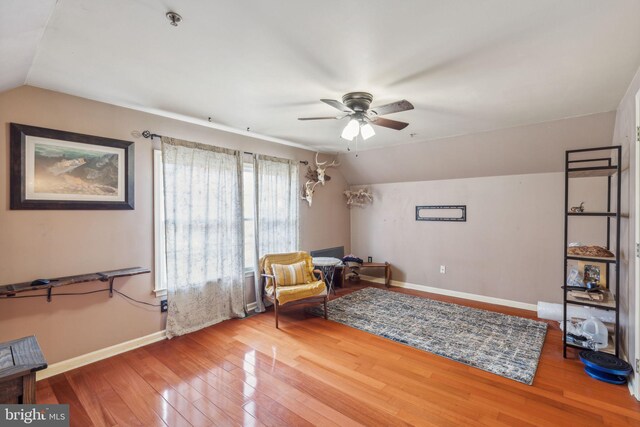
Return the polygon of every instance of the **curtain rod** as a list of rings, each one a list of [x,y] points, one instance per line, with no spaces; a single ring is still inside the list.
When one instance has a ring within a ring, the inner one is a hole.
[[[161,138],[163,136],[158,134],[152,133],[150,131],[146,130],[141,133],[141,135],[145,138],[152,139],[155,137]],[[307,161],[302,160],[304,161],[300,161],[301,164],[307,165],[310,163]],[[254,153],[246,151],[244,151],[244,154],[253,155]]]

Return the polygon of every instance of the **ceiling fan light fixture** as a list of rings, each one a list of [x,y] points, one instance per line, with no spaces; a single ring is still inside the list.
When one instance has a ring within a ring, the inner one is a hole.
[[[363,140],[366,140],[375,135],[375,132],[373,128],[370,123],[366,123],[362,125],[360,130]]]
[[[351,119],[347,125],[345,127],[342,132],[341,137],[346,140],[351,141],[357,136],[360,131],[360,126],[359,122],[355,119]]]
[[[297,120],[317,120],[334,119],[341,120],[348,117],[349,121],[343,129],[341,134],[341,138],[351,142],[360,134],[364,141],[376,135],[372,125],[383,127],[399,131],[407,127],[410,123],[380,117],[380,116],[414,109],[414,106],[407,100],[402,100],[376,107],[370,109],[370,105],[373,100],[373,96],[367,92],[351,92],[344,95],[341,102],[337,100],[329,99],[321,99],[320,101],[338,110],[342,113],[340,116],[306,117],[301,117]]]

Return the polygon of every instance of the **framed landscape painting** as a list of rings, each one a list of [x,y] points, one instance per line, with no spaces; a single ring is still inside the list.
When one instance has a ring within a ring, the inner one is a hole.
[[[11,162],[10,175],[10,208],[14,210],[25,209],[89,210],[108,209],[134,209],[134,146],[133,142],[10,123],[10,156]]]

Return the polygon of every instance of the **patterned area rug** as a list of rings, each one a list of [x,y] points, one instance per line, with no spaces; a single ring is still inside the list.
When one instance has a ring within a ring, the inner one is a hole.
[[[547,323],[498,313],[375,288],[366,288],[329,302],[328,307],[328,316],[331,320],[466,364],[529,385],[533,382],[547,329]],[[315,315],[323,315],[322,307],[309,307],[308,311]]]

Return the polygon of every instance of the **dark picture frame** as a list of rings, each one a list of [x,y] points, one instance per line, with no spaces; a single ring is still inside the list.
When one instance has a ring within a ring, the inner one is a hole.
[[[16,210],[134,210],[134,142],[13,123],[10,123],[10,209]],[[54,190],[40,191],[34,182],[46,181],[46,175],[60,182]],[[88,161],[83,158],[68,158],[59,154],[64,152],[75,153],[86,153],[96,158]],[[64,180],[57,177],[69,174],[68,180],[79,183],[74,187],[75,192],[68,190],[69,184],[65,188]],[[115,182],[115,186],[95,184],[90,179],[99,180],[101,176],[107,176],[109,183]],[[56,154],[58,158],[42,156],[38,150],[48,150]],[[41,158],[47,161],[47,167],[41,167],[38,162],[42,163]],[[94,168],[83,175],[81,168],[90,168]],[[107,190],[99,192],[96,188]]]

